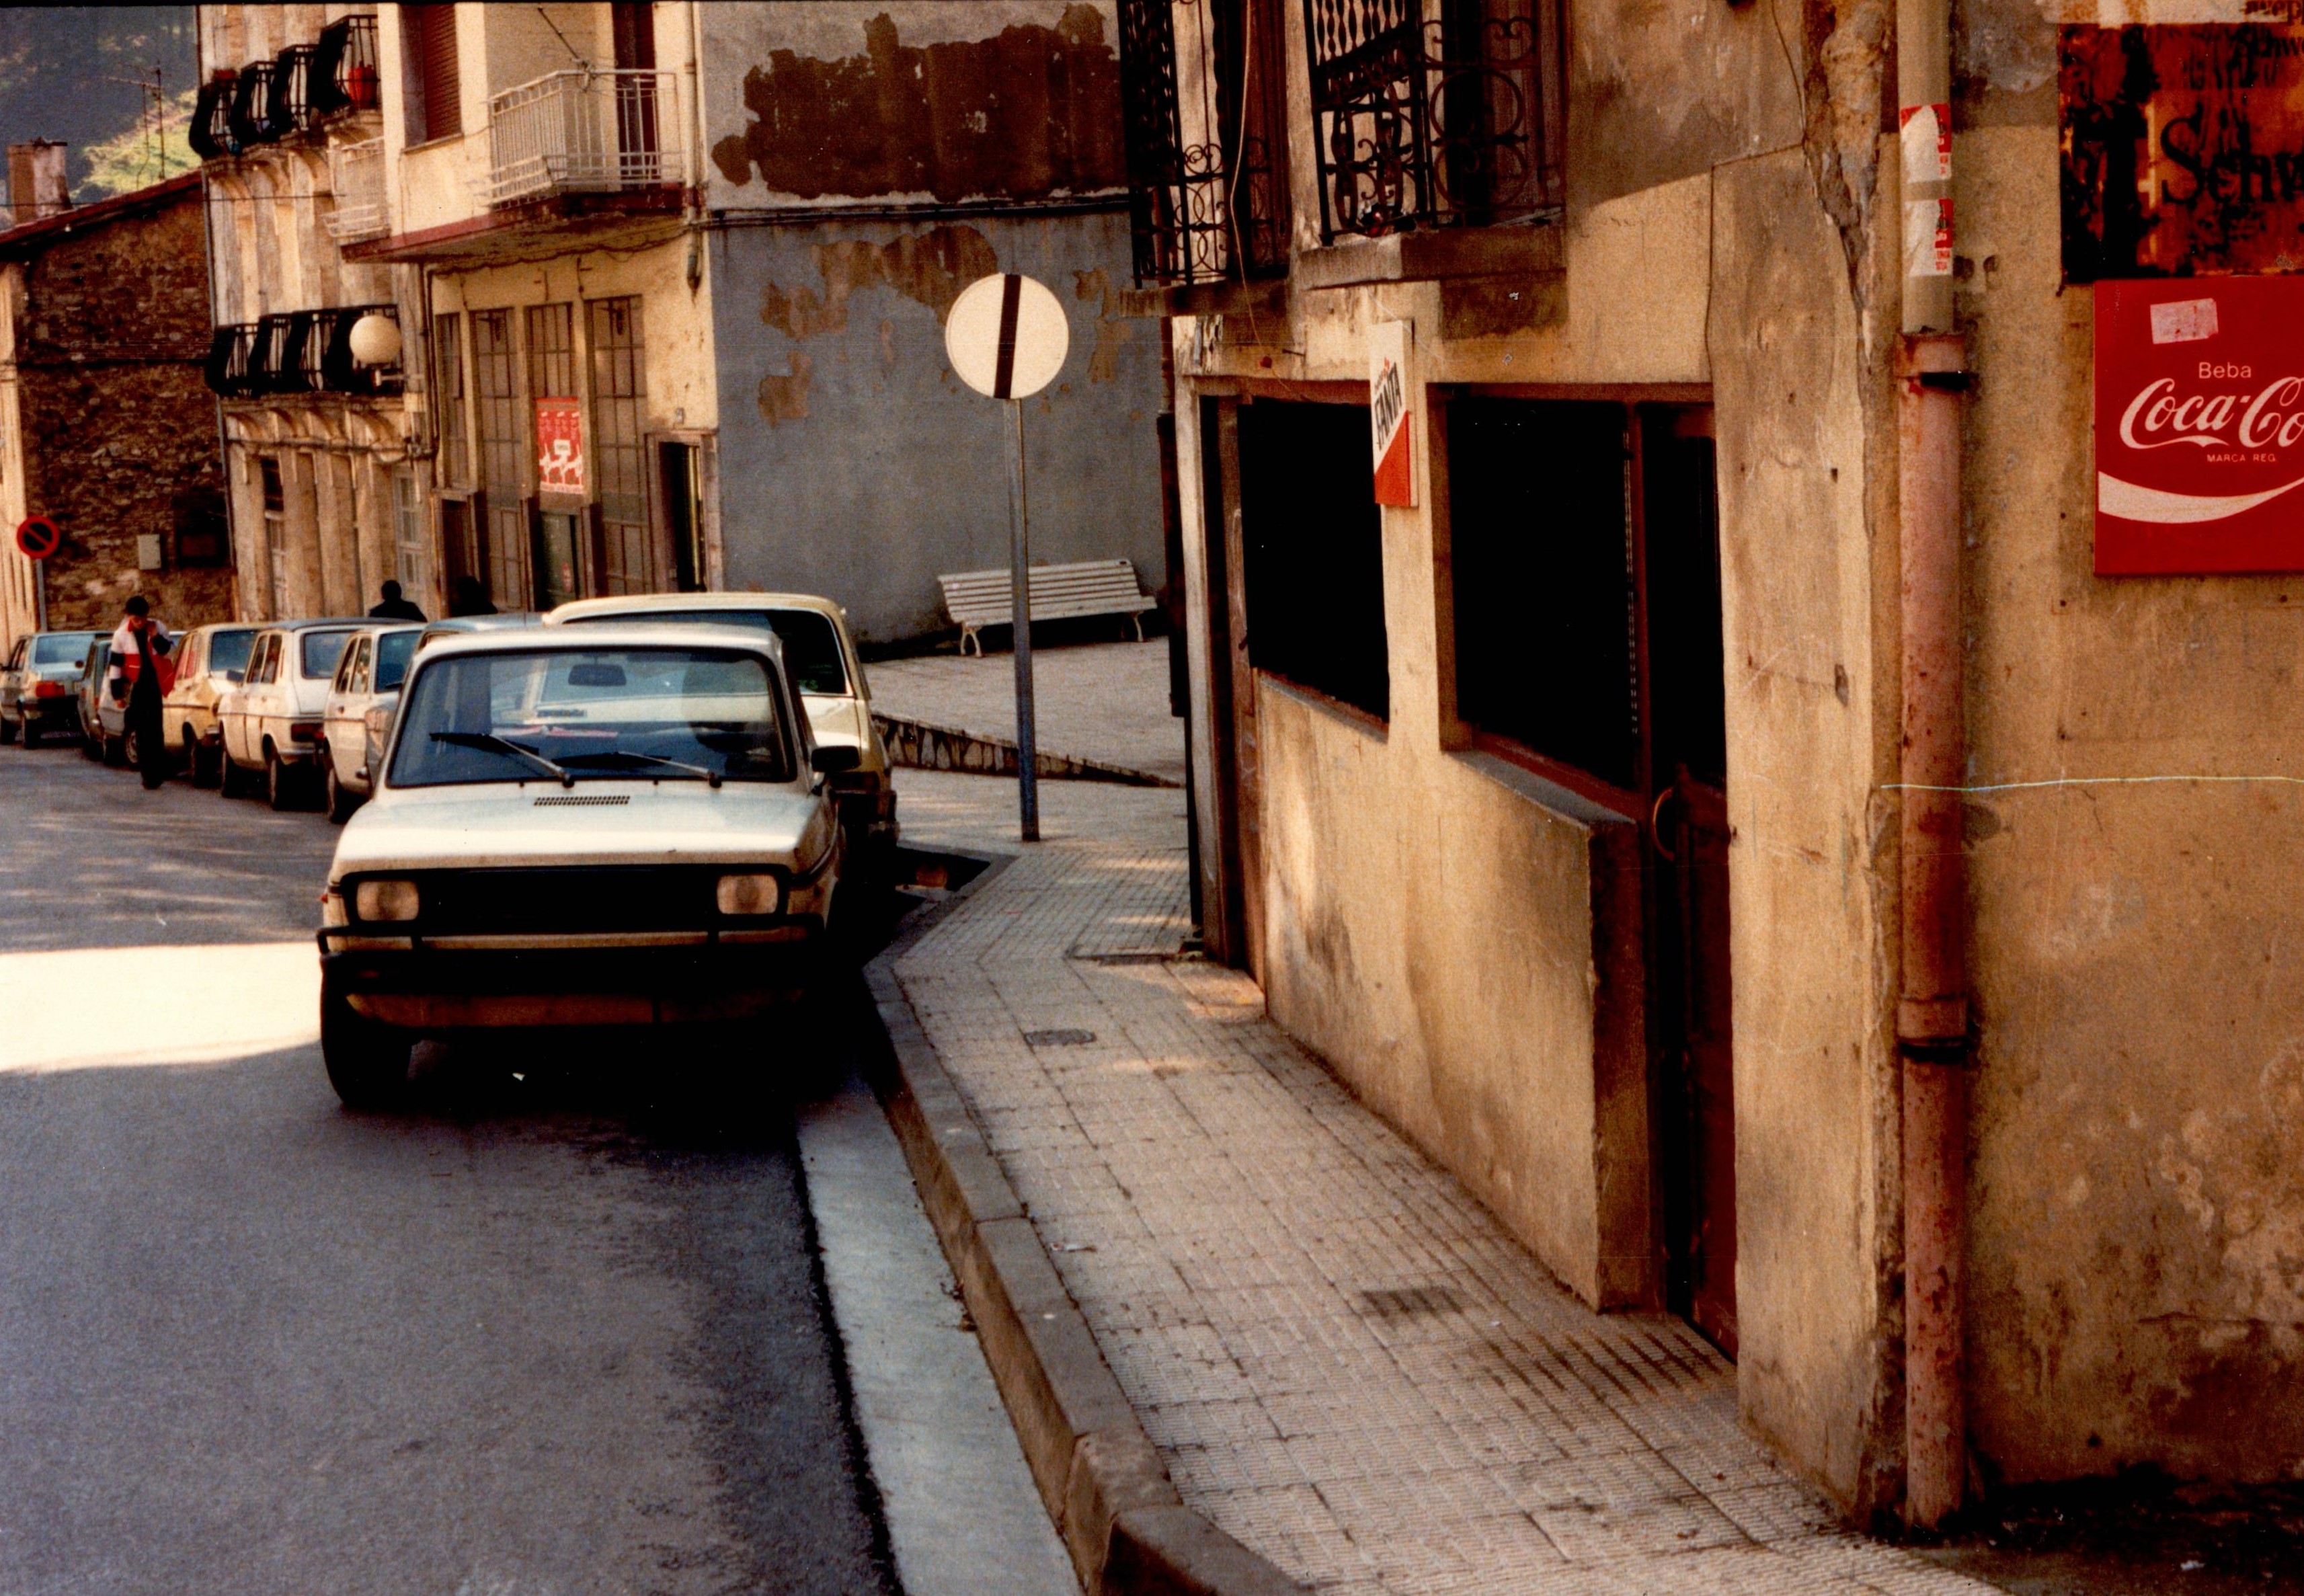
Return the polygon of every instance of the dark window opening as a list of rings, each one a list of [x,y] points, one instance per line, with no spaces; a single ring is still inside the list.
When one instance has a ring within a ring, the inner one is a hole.
[[[1627,517],[1625,408],[1612,403],[1460,399],[1449,404],[1446,416],[1457,717],[1471,729],[1507,740],[1629,792],[1639,783],[1639,725],[1633,646],[1633,584]]]
[[[1259,401],[1241,406],[1238,419],[1247,644],[1252,666],[1383,719],[1389,718],[1388,647],[1385,613],[1381,512],[1373,498],[1368,410],[1360,405]]]
[[[413,146],[462,133],[460,72],[456,33],[456,7],[452,4],[402,4],[402,57],[409,94],[407,108],[408,142]]]
[[[175,565],[184,568],[225,567],[232,562],[225,503],[222,489],[214,486],[198,486],[179,490],[173,496],[172,509]]]
[[[664,492],[676,591],[700,591],[706,584],[706,564],[702,541],[700,491],[698,477],[699,451],[692,446],[669,442],[659,445],[659,474]]]

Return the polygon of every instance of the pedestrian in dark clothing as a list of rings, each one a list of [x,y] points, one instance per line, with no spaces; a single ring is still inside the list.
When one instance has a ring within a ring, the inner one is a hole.
[[[404,598],[402,587],[397,581],[386,580],[381,585],[381,601],[368,612],[369,618],[424,622],[428,618],[419,606]]]
[[[456,578],[452,585],[448,614],[453,617],[495,615],[498,613],[477,578],[467,575]]]
[[[165,690],[160,661],[174,646],[165,627],[150,618],[148,601],[140,594],[130,598],[123,606],[123,618],[113,639],[108,683],[115,701],[125,701],[125,733],[133,739],[142,785],[148,791],[163,785],[170,773],[162,722],[162,700]]]

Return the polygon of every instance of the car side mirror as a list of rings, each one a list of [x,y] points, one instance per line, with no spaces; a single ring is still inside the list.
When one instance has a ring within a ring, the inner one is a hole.
[[[815,773],[821,775],[833,775],[854,770],[860,763],[860,751],[855,747],[848,745],[826,745],[816,747],[811,753],[810,767]]]
[[[240,670],[227,670],[222,673],[223,677],[226,682],[236,684],[241,683],[244,678],[244,673]]]

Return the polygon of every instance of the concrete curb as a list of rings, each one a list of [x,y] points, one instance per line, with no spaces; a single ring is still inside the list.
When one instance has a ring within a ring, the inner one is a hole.
[[[866,967],[866,981],[890,1046],[873,1079],[952,1269],[1038,1489],[1089,1596],[1300,1596],[1304,1587],[1183,1504],[993,1153],[895,977],[894,963],[937,919],[997,875],[1002,860],[945,902],[916,916],[900,938]]]
[[[888,748],[891,762],[901,767],[1010,776],[1019,774],[1021,752],[1012,740],[875,711],[873,719]],[[1040,778],[1098,781],[1139,786],[1177,787],[1180,784],[1155,774],[1091,759],[1042,751],[1036,752],[1035,768]]]

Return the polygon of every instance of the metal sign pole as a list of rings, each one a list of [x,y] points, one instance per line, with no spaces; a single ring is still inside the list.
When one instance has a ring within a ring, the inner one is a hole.
[[[34,566],[36,602],[36,630],[42,632],[47,631],[47,615],[45,588],[45,558],[32,561]]]
[[[1021,401],[1011,397],[1007,402],[1011,422],[1007,471],[1012,514],[1012,597],[1018,751],[1021,836],[1023,841],[1034,842],[1039,839],[1035,713],[1029,585],[1029,546],[1023,422]]]

